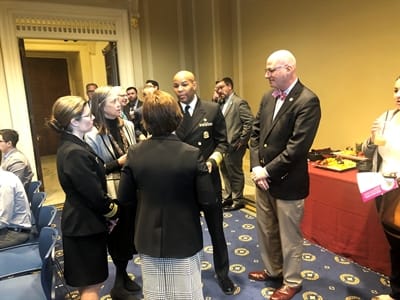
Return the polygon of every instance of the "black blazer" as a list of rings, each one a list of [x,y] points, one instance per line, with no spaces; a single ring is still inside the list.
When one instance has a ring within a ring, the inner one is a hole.
[[[130,146],[127,161],[122,171],[118,197],[121,203],[132,202],[136,206],[135,245],[138,252],[154,257],[169,258],[183,258],[192,256],[203,248],[202,230],[200,223],[200,210],[207,214],[216,207],[216,200],[209,173],[199,150],[180,141],[174,134],[164,137],[153,137],[138,144]]]
[[[285,200],[296,200],[305,198],[309,193],[309,180],[307,160],[307,154],[312,144],[317,131],[321,116],[320,103],[318,97],[310,90],[298,81],[286,98],[282,106],[274,120],[272,120],[275,104],[275,100],[272,95],[272,91],[265,94],[261,101],[260,107],[255,120],[253,124],[253,128],[250,140],[250,153],[251,167],[260,166],[265,166],[270,176],[270,192],[272,196]]]
[[[104,215],[110,212],[111,199],[106,194],[106,186],[104,162],[98,157],[86,143],[74,135],[65,133],[61,137],[61,142],[57,152],[57,166],[58,178],[66,196],[62,214],[61,227],[64,236],[83,236],[100,233],[107,231],[107,224]]]
[[[183,130],[182,126],[179,126],[176,131],[177,136],[184,142],[196,147],[200,149],[205,161],[211,156],[211,154],[216,151],[225,154],[228,148],[227,135],[225,120],[218,104],[210,101],[202,101],[198,98],[191,120],[191,126],[185,130]]]

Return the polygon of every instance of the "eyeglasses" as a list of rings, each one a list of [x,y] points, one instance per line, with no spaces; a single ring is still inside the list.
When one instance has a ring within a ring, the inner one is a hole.
[[[81,118],[86,118],[93,119],[94,115],[91,113],[90,113],[86,115],[82,115]]]
[[[266,72],[264,73],[271,74],[278,70],[279,69],[287,67],[287,65],[279,65],[273,68],[266,68],[264,71]]]

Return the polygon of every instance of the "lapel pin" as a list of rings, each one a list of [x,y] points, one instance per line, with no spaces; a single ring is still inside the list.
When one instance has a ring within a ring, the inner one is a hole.
[[[294,100],[291,96],[291,98],[289,98],[289,101],[292,102]]]

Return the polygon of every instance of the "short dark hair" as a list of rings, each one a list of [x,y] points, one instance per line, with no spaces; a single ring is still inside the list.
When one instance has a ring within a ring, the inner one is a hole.
[[[223,79],[217,81],[216,83],[218,83],[222,81],[227,85],[231,86],[232,90],[234,87],[233,80],[229,77],[226,77],[222,78]]]
[[[180,123],[183,117],[180,107],[177,101],[168,93],[157,89],[154,93],[149,93],[146,97],[143,106],[142,116],[143,115],[144,126],[147,131],[154,136],[164,136],[169,134],[176,130]]]
[[[145,84],[149,84],[153,85],[153,86],[158,88],[159,90],[159,83],[157,81],[153,80],[146,80]]]
[[[134,89],[137,94],[137,88],[132,86],[133,87],[130,87],[126,88],[126,92],[129,90],[133,89],[133,91]]]
[[[87,83],[86,86],[86,91],[87,91],[89,86],[95,86],[95,88],[98,88],[98,85],[95,83]]]
[[[19,140],[19,136],[17,132],[18,131],[16,131],[12,129],[2,129],[1,131],[0,129],[0,134],[5,142],[11,142],[12,146],[15,148]]]

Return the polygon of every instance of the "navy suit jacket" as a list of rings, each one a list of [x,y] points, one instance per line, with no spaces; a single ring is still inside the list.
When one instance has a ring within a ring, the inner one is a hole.
[[[275,100],[271,91],[265,94],[261,101],[260,107],[255,120],[250,140],[250,153],[251,167],[260,166],[265,167],[270,176],[270,192],[272,196],[284,200],[296,200],[305,198],[309,193],[309,180],[307,159],[307,155],[316,134],[321,116],[320,102],[316,95],[299,81],[298,81],[287,96],[277,115],[273,120],[273,116],[275,105]]]
[[[216,151],[225,154],[228,148],[226,126],[224,117],[218,104],[210,101],[201,101],[199,97],[191,119],[191,126],[184,130],[180,125],[176,131],[177,136],[184,142],[196,147],[200,149],[205,161],[209,158],[212,153]]]

